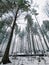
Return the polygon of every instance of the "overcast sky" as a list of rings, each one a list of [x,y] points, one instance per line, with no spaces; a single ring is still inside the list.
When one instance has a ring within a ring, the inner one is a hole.
[[[41,22],[39,22],[41,26],[43,20],[48,19],[48,18],[44,10],[46,3],[46,1],[49,1],[49,0],[35,0],[33,1],[37,3],[37,5],[39,5],[38,9],[39,15],[38,16],[38,20]]]

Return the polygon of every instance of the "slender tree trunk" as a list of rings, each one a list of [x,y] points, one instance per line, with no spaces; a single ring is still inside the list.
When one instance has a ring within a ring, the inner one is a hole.
[[[21,40],[20,51],[20,53],[24,53],[24,38],[22,36]]]
[[[32,49],[33,51],[32,44],[32,32],[30,28],[30,43],[31,53],[32,55]]]
[[[40,30],[44,40],[45,44],[47,48],[48,50],[49,48],[45,39],[44,34],[42,30]]]
[[[32,28],[31,26],[31,36],[33,48],[34,54],[36,54],[36,51],[34,42],[34,38]]]
[[[40,50],[39,45],[37,39],[35,34],[35,36],[37,45],[38,49],[39,52]]]
[[[23,36],[22,43],[22,47],[23,49],[22,50],[24,54],[24,38]]]
[[[34,41],[33,34],[32,35],[32,39],[33,49],[35,55],[36,53]]]
[[[28,42],[28,51],[30,54],[31,50],[31,46],[30,37],[30,33],[29,31],[27,36]]]
[[[49,38],[45,30],[44,33],[46,37],[48,42],[49,42]]]
[[[40,31],[43,37],[45,44],[47,48],[48,51],[49,48],[45,39],[43,31],[41,29],[37,19],[35,15],[35,18],[38,24],[39,28]]]
[[[29,47],[29,51],[31,54],[31,36],[30,38],[31,33],[30,31],[29,40],[30,40]]]
[[[21,37],[21,42],[20,49],[20,53],[24,52],[23,51],[23,41],[22,43],[23,39]]]
[[[45,51],[44,47],[42,41],[42,40],[40,36],[40,34],[38,34],[40,40],[43,50],[44,53]]]
[[[14,28],[15,28],[17,16],[19,9],[18,7],[16,13],[15,18],[13,24],[10,35],[9,39],[5,52],[1,62],[4,64],[12,62],[9,60],[9,52],[10,48],[13,35]]]

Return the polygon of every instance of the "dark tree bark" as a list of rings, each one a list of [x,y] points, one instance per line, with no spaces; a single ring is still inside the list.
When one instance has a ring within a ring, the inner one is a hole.
[[[4,64],[12,62],[9,60],[9,54],[11,43],[13,35],[13,33],[16,23],[17,16],[19,9],[18,7],[16,13],[15,17],[12,28],[11,27],[11,31],[9,39],[5,52],[1,62]]]

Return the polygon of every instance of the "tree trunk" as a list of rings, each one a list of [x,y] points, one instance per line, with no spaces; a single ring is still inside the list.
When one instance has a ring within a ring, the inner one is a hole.
[[[13,35],[13,33],[16,23],[17,16],[19,9],[19,7],[16,12],[15,18],[13,24],[10,35],[9,39],[5,52],[1,62],[4,64],[12,62],[9,60],[9,52],[10,48]]]
[[[45,30],[44,33],[46,37],[48,42],[49,42],[49,38]]]
[[[43,45],[42,40],[39,33],[38,34],[39,38],[43,49],[43,52],[45,52],[44,46]]]
[[[30,54],[31,50],[31,44],[30,40],[31,42],[30,37],[30,33],[29,31],[27,36],[28,42],[28,51]]]
[[[43,37],[45,44],[47,48],[48,51],[49,49],[49,48],[45,39],[43,31],[41,29],[37,19],[35,15],[35,18],[38,24],[39,29]]]
[[[23,53],[23,39],[21,37],[21,42],[20,49],[20,53]]]
[[[33,49],[35,55],[36,53],[34,41],[33,34],[32,35],[32,39]]]
[[[32,25],[31,27],[31,36],[33,48],[34,54],[36,54],[36,51],[34,42],[34,38],[32,29]]]
[[[39,45],[37,39],[35,34],[35,36],[37,45],[38,49],[37,51],[39,52],[40,50]]]
[[[40,30],[44,40],[45,44],[47,48],[48,50],[49,48],[45,39],[44,34],[42,31],[43,30]]]

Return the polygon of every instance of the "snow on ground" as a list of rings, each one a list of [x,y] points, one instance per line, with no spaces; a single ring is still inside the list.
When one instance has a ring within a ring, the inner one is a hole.
[[[14,58],[11,57],[10,59],[12,63],[6,64],[0,64],[1,65],[49,65],[49,58],[47,57],[45,57],[46,62],[43,60],[40,61],[42,62],[38,62],[37,58],[26,57],[28,58],[25,57],[21,58],[23,57],[18,57],[14,59]]]

